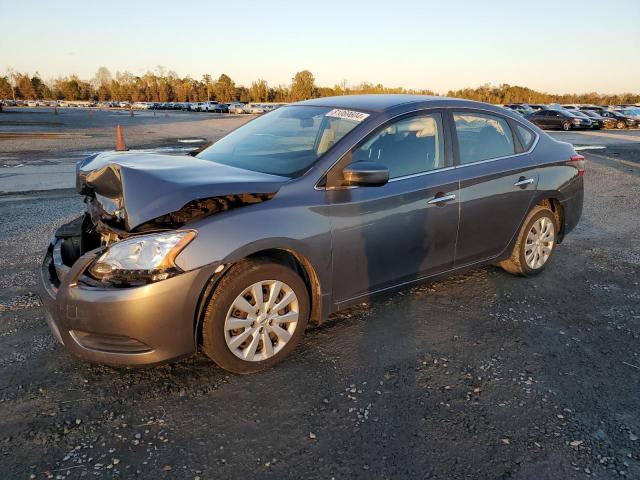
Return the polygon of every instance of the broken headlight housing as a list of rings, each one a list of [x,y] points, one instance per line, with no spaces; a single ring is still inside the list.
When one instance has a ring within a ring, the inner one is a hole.
[[[196,237],[196,231],[174,231],[142,235],[137,235],[113,244],[95,261],[89,269],[89,273],[100,282],[126,286],[138,286],[166,279],[181,272],[180,268],[175,265],[175,257]]]

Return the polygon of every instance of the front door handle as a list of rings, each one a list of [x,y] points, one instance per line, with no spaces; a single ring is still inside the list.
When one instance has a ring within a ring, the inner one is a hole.
[[[520,177],[518,181],[514,183],[514,186],[518,187],[525,188],[529,185],[534,183],[535,180],[532,178],[528,178]]]
[[[438,206],[442,206],[446,203],[450,201],[455,200],[456,196],[455,194],[444,195],[444,194],[441,196],[437,196],[437,195],[432,199],[427,202],[429,204],[434,204]]]

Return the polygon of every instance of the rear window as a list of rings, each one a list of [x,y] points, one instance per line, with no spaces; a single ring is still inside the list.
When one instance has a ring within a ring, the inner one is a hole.
[[[516,130],[524,150],[528,150],[531,146],[534,140],[534,135],[532,131],[525,127],[519,124],[516,124]]]
[[[507,156],[515,154],[515,146],[512,132],[506,120],[498,116],[476,113],[453,113],[458,140],[460,163],[463,164]]]

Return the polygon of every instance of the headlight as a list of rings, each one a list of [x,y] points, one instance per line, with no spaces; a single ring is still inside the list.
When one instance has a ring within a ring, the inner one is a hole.
[[[578,124],[582,123],[581,122],[581,119],[577,118],[575,119],[573,119],[572,122]]]
[[[89,269],[91,275],[102,282],[126,285],[141,285],[165,279],[182,271],[174,263],[177,256],[196,235],[196,231],[173,231],[162,233],[136,236],[111,245],[97,260]]]

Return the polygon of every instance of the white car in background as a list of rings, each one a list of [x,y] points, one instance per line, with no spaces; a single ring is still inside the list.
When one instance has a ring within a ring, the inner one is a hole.
[[[255,103],[250,103],[246,105],[245,104],[244,111],[245,113],[250,114],[260,114],[265,113],[266,109],[265,109],[264,105]]]
[[[145,102],[135,102],[132,104],[132,108],[137,109],[149,109],[151,105],[149,103]]]
[[[208,102],[203,102],[202,106],[201,111],[213,112],[215,109],[219,108],[218,106],[218,102],[214,101],[206,101]]]
[[[244,111],[245,104],[244,104],[240,102],[231,102],[233,103],[228,104],[229,113],[241,114],[245,112]]]

